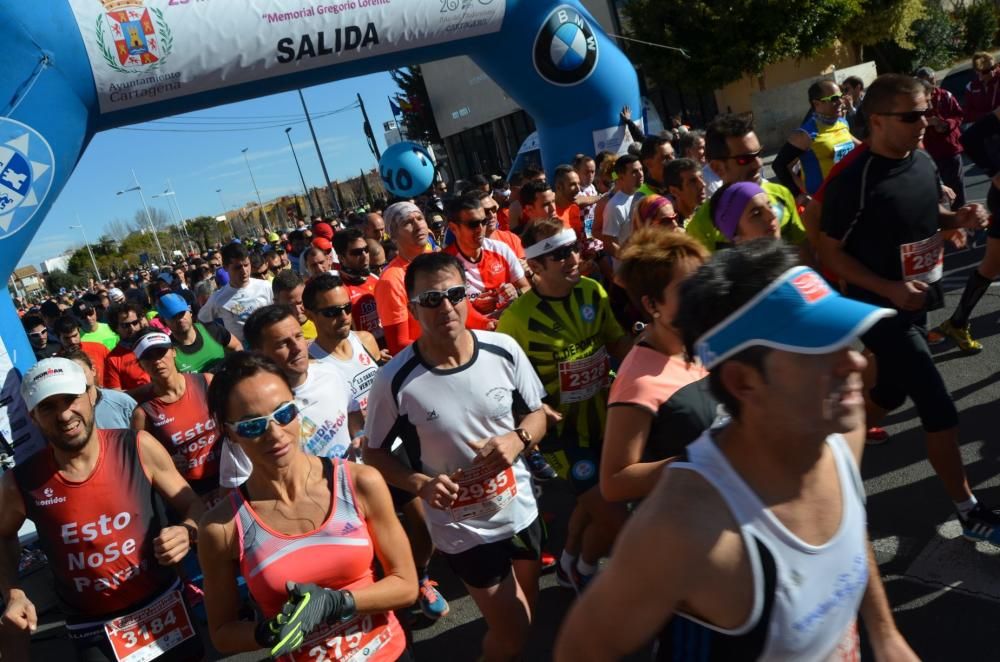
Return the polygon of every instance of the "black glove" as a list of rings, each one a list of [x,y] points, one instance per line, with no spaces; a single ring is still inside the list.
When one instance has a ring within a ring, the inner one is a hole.
[[[274,635],[266,645],[270,646],[270,655],[275,658],[296,650],[301,646],[306,636],[320,625],[352,617],[354,613],[354,599],[348,592],[321,588],[312,583],[299,585],[290,581],[285,585],[289,593],[289,598],[278,615],[262,624]],[[258,625],[258,632],[263,628]]]

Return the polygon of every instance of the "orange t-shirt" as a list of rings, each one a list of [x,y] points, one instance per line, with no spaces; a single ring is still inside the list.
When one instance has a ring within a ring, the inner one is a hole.
[[[499,229],[489,236],[489,238],[505,244],[512,250],[518,259],[524,259],[525,255],[523,245],[520,237],[512,232]]]
[[[80,348],[91,360],[95,374],[97,386],[104,387],[105,363],[110,351],[104,344],[97,342],[82,341]]]
[[[572,229],[576,232],[578,236],[583,236],[583,226],[581,216],[580,207],[575,203],[571,203],[564,207],[556,206],[556,216],[561,219],[565,227]]]
[[[384,328],[403,323],[408,323],[408,333],[411,341],[421,337],[421,328],[418,321],[409,314],[408,301],[404,281],[405,275],[409,262],[397,255],[383,270],[375,287],[374,293],[378,315]]]

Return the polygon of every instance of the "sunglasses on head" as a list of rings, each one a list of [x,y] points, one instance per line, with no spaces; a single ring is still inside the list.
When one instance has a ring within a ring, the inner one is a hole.
[[[830,102],[837,103],[841,101],[843,97],[843,93],[837,93],[827,96],[818,98],[815,100],[822,102]]]
[[[900,112],[872,113],[878,115],[889,116],[898,118],[902,123],[912,124],[917,122],[921,119],[929,116],[932,112],[930,108],[926,108],[928,109]]]
[[[227,423],[228,427],[241,437],[252,439],[259,438],[267,429],[271,421],[282,427],[287,425],[298,416],[299,411],[295,402],[290,401],[280,405],[268,415]]]
[[[454,286],[445,291],[431,290],[426,291],[411,299],[410,302],[425,308],[438,308],[446,298],[452,305],[456,305],[466,299],[467,295],[465,286]]]
[[[352,305],[350,302],[339,306],[335,305],[326,307],[318,310],[317,312],[324,317],[332,319],[344,315],[349,315],[351,311]]]
[[[370,253],[368,246],[349,250],[347,255],[354,257],[359,257],[366,254]]]
[[[572,254],[576,254],[580,253],[580,246],[577,244],[571,244],[556,249],[545,254],[543,257],[549,258],[554,261],[561,262],[569,258]]]
[[[756,152],[734,155],[726,157],[727,160],[733,160],[740,166],[744,166],[748,165],[760,157],[762,153],[762,150],[757,150]]]

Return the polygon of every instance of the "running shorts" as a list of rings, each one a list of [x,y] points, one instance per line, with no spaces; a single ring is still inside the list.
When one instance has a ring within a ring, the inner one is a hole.
[[[547,532],[543,522],[539,516],[529,525],[510,538],[480,545],[456,554],[441,553],[445,558],[454,573],[467,585],[476,588],[489,588],[497,585],[504,581],[511,571],[513,561],[540,561],[542,549],[547,539]]]

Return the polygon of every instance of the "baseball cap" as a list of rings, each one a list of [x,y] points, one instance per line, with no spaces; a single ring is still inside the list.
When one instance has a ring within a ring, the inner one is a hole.
[[[153,332],[142,336],[133,349],[133,353],[139,361],[147,351],[151,349],[162,348],[171,348],[172,344],[169,337],[165,333]]]
[[[157,276],[157,280],[161,281],[168,285],[168,286],[172,286],[174,281],[174,276],[169,272],[164,270],[159,272]]]
[[[158,314],[165,319],[171,319],[180,314],[188,311],[190,308],[187,302],[181,295],[174,293],[169,293],[159,298],[156,306]]]
[[[121,289],[117,288],[112,288],[108,290],[108,296],[111,301],[117,303],[125,301],[125,296]]]
[[[87,388],[86,377],[81,367],[73,361],[65,358],[55,357],[41,360],[37,363],[25,374],[20,387],[20,393],[26,404],[28,410],[32,411],[44,400],[55,395],[71,395],[78,396],[84,393]]]
[[[280,241],[280,237],[276,232],[272,232],[267,236],[267,241],[273,243]]]
[[[313,246],[322,250],[329,253],[332,249],[332,244],[330,240],[326,238],[322,237],[316,237],[312,242]]]
[[[315,236],[324,238],[328,240],[331,240],[334,234],[333,229],[327,222],[315,222],[312,228],[313,233]]]
[[[763,346],[799,354],[824,354],[845,347],[880,320],[895,315],[895,311],[843,297],[833,290],[819,274],[806,267],[796,267],[787,271],[745,304],[699,338],[695,344],[695,349],[704,366],[708,369],[751,346]]]

